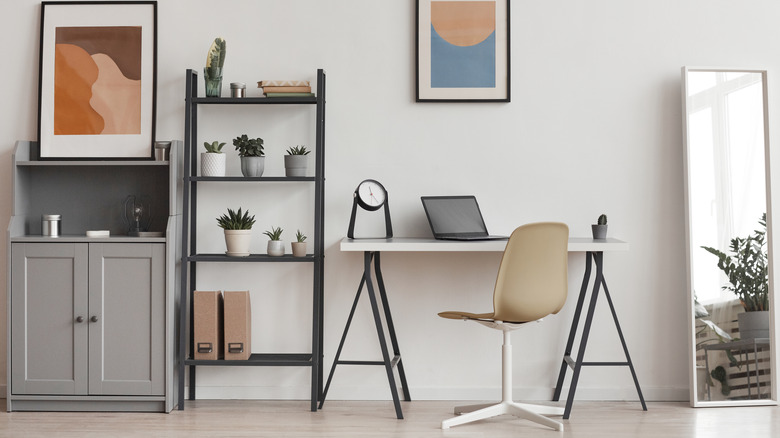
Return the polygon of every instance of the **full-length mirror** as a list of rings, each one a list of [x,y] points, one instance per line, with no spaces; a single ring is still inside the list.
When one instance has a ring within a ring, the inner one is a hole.
[[[767,71],[683,68],[683,103],[685,123],[685,163],[689,298],[689,327],[691,402],[693,406],[718,406],[775,403],[776,391],[773,387],[774,364],[771,349],[769,304],[774,298],[769,288],[769,269],[766,215],[768,202],[767,166],[768,136]]]

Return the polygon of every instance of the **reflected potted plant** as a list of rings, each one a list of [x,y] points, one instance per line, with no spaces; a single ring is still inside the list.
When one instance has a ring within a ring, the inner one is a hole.
[[[225,176],[225,154],[221,151],[225,143],[214,142],[204,142],[204,146],[207,152],[201,154],[201,176],[208,177],[220,177]]]
[[[287,177],[305,177],[307,172],[307,155],[311,152],[305,147],[307,146],[299,145],[287,149],[287,153],[284,157],[285,173]]]
[[[738,314],[738,320],[740,339],[765,338],[769,337],[768,260],[766,242],[766,212],[758,221],[761,227],[745,238],[734,237],[730,242],[731,256],[715,248],[703,246],[702,248],[718,257],[718,266],[727,276],[729,283],[721,288],[733,292],[741,302],[745,312]]]
[[[293,257],[305,257],[307,253],[307,244],[305,241],[307,236],[303,234],[300,230],[297,230],[296,237],[296,242],[291,242],[292,252]]]
[[[238,152],[241,160],[241,170],[244,177],[261,177],[264,171],[264,159],[265,161],[263,142],[263,138],[250,138],[245,134],[233,139],[233,144]]]
[[[250,216],[248,210],[242,213],[242,209],[240,207],[237,212],[228,207],[228,212],[217,219],[217,223],[224,231],[225,239],[227,248],[226,255],[237,257],[245,257],[250,255],[249,249],[251,240],[251,229],[255,222],[255,216]]]
[[[269,256],[283,256],[285,253],[285,249],[283,241],[281,241],[281,235],[283,231],[280,227],[272,227],[270,231],[266,231],[262,234],[268,235],[269,239],[267,247],[267,252]]]

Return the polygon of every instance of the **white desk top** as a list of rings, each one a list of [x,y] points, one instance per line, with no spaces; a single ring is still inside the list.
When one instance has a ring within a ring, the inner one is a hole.
[[[388,239],[381,238],[363,239],[350,239],[345,237],[340,242],[340,251],[358,251],[431,252],[504,252],[507,240],[467,241],[438,240],[431,238],[403,238],[396,237]],[[608,238],[604,240],[596,240],[591,238],[569,237],[568,252],[607,251],[626,251],[630,248],[628,243],[614,238]]]

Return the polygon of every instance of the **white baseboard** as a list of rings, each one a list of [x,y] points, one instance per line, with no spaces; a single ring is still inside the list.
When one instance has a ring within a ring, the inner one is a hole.
[[[310,388],[301,386],[289,387],[227,386],[212,386],[198,385],[196,395],[197,399],[260,399],[283,400],[308,400]],[[479,401],[500,399],[501,387],[483,388],[446,388],[412,387],[409,392],[413,400],[474,400]],[[327,400],[391,400],[391,395],[388,386],[371,386],[347,387],[343,386],[331,387],[327,396]],[[639,401],[635,388],[630,388],[578,388],[574,399],[581,401]],[[646,387],[642,390],[645,401],[689,401],[689,388],[668,388]],[[551,400],[554,389],[532,388],[515,388],[513,392],[516,399],[533,401]],[[564,401],[568,394],[568,387],[565,387],[560,398]],[[399,387],[399,396],[403,396]]]

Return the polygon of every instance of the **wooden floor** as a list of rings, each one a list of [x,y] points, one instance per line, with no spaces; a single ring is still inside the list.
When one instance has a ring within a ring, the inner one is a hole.
[[[690,408],[687,403],[648,403],[648,412],[643,412],[638,402],[576,402],[570,419],[564,421],[565,431],[560,433],[526,421],[505,416],[444,430],[440,430],[440,421],[449,417],[456,402],[418,401],[402,403],[406,420],[396,420],[391,402],[328,401],[323,410],[313,413],[308,410],[309,403],[304,401],[199,400],[187,403],[186,410],[163,414],[127,413],[0,413],[0,437],[80,437],[380,437],[591,437],[598,438],[621,437],[761,438],[780,437],[780,407]]]

